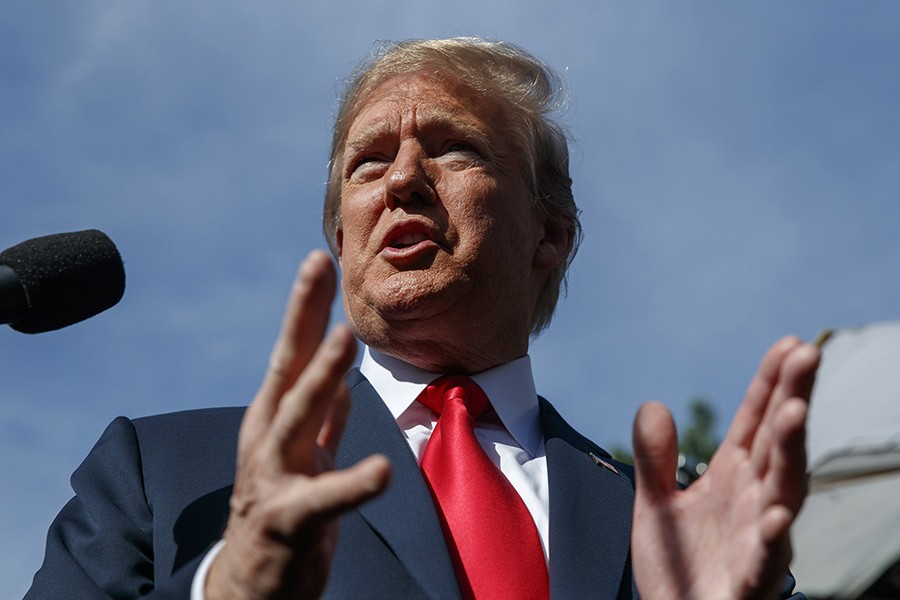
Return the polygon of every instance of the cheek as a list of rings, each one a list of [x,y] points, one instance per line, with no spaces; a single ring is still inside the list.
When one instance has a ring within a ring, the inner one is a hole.
[[[492,229],[498,226],[498,216],[496,212],[499,195],[494,185],[490,182],[468,179],[464,179],[447,188],[442,196],[443,201],[452,225],[456,227],[463,235],[488,235]]]
[[[380,208],[382,204],[378,192],[371,190],[355,190],[353,193],[344,193],[342,205],[343,250],[358,250],[366,246],[377,223],[381,212]]]
[[[521,195],[514,189],[502,189],[500,182],[492,182],[488,185],[478,185],[472,182],[460,197],[468,199],[478,199],[478,201],[463,202],[456,208],[457,222],[461,229],[482,240],[485,245],[506,252],[523,253],[530,242],[535,230],[535,219],[528,198]]]

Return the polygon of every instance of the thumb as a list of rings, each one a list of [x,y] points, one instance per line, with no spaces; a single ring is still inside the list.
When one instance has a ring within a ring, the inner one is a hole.
[[[675,478],[677,463],[677,435],[674,421],[670,412],[664,405],[658,402],[647,402],[640,407],[634,421],[633,434],[633,445],[637,492],[637,501],[651,503],[667,498],[676,489]]]

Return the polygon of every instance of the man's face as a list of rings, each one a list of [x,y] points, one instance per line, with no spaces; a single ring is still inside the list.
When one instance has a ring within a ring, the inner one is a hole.
[[[346,317],[362,340],[376,348],[399,356],[403,352],[393,346],[423,340],[452,345],[464,336],[477,345],[480,336],[491,336],[494,349],[488,352],[514,354],[500,359],[509,360],[526,352],[534,303],[551,266],[541,250],[545,221],[539,217],[531,201],[523,153],[510,141],[511,109],[497,100],[478,99],[459,86],[438,81],[421,73],[392,78],[373,91],[350,127],[343,156],[342,179],[342,223],[337,233]]]

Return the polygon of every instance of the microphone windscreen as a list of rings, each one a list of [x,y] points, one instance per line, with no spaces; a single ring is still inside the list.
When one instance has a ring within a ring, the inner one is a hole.
[[[0,253],[0,264],[5,264],[15,271],[24,288],[28,306],[27,313],[10,327],[24,333],[37,333],[59,329],[86,319],[115,305],[123,297],[125,286],[125,274],[121,257],[114,243],[103,233],[97,230],[86,230],[50,235],[25,241]]]

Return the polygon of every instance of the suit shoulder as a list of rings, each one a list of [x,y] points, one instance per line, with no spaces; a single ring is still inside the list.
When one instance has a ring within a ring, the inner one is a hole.
[[[190,432],[201,434],[205,432],[215,433],[238,429],[247,407],[219,407],[187,410],[135,418],[131,420],[139,437],[164,434],[170,437],[176,434]]]
[[[245,407],[230,407],[189,410],[138,418],[132,421],[140,453],[142,465],[148,489],[167,489],[175,485],[209,487],[229,485],[233,479],[239,429],[245,411]]]

